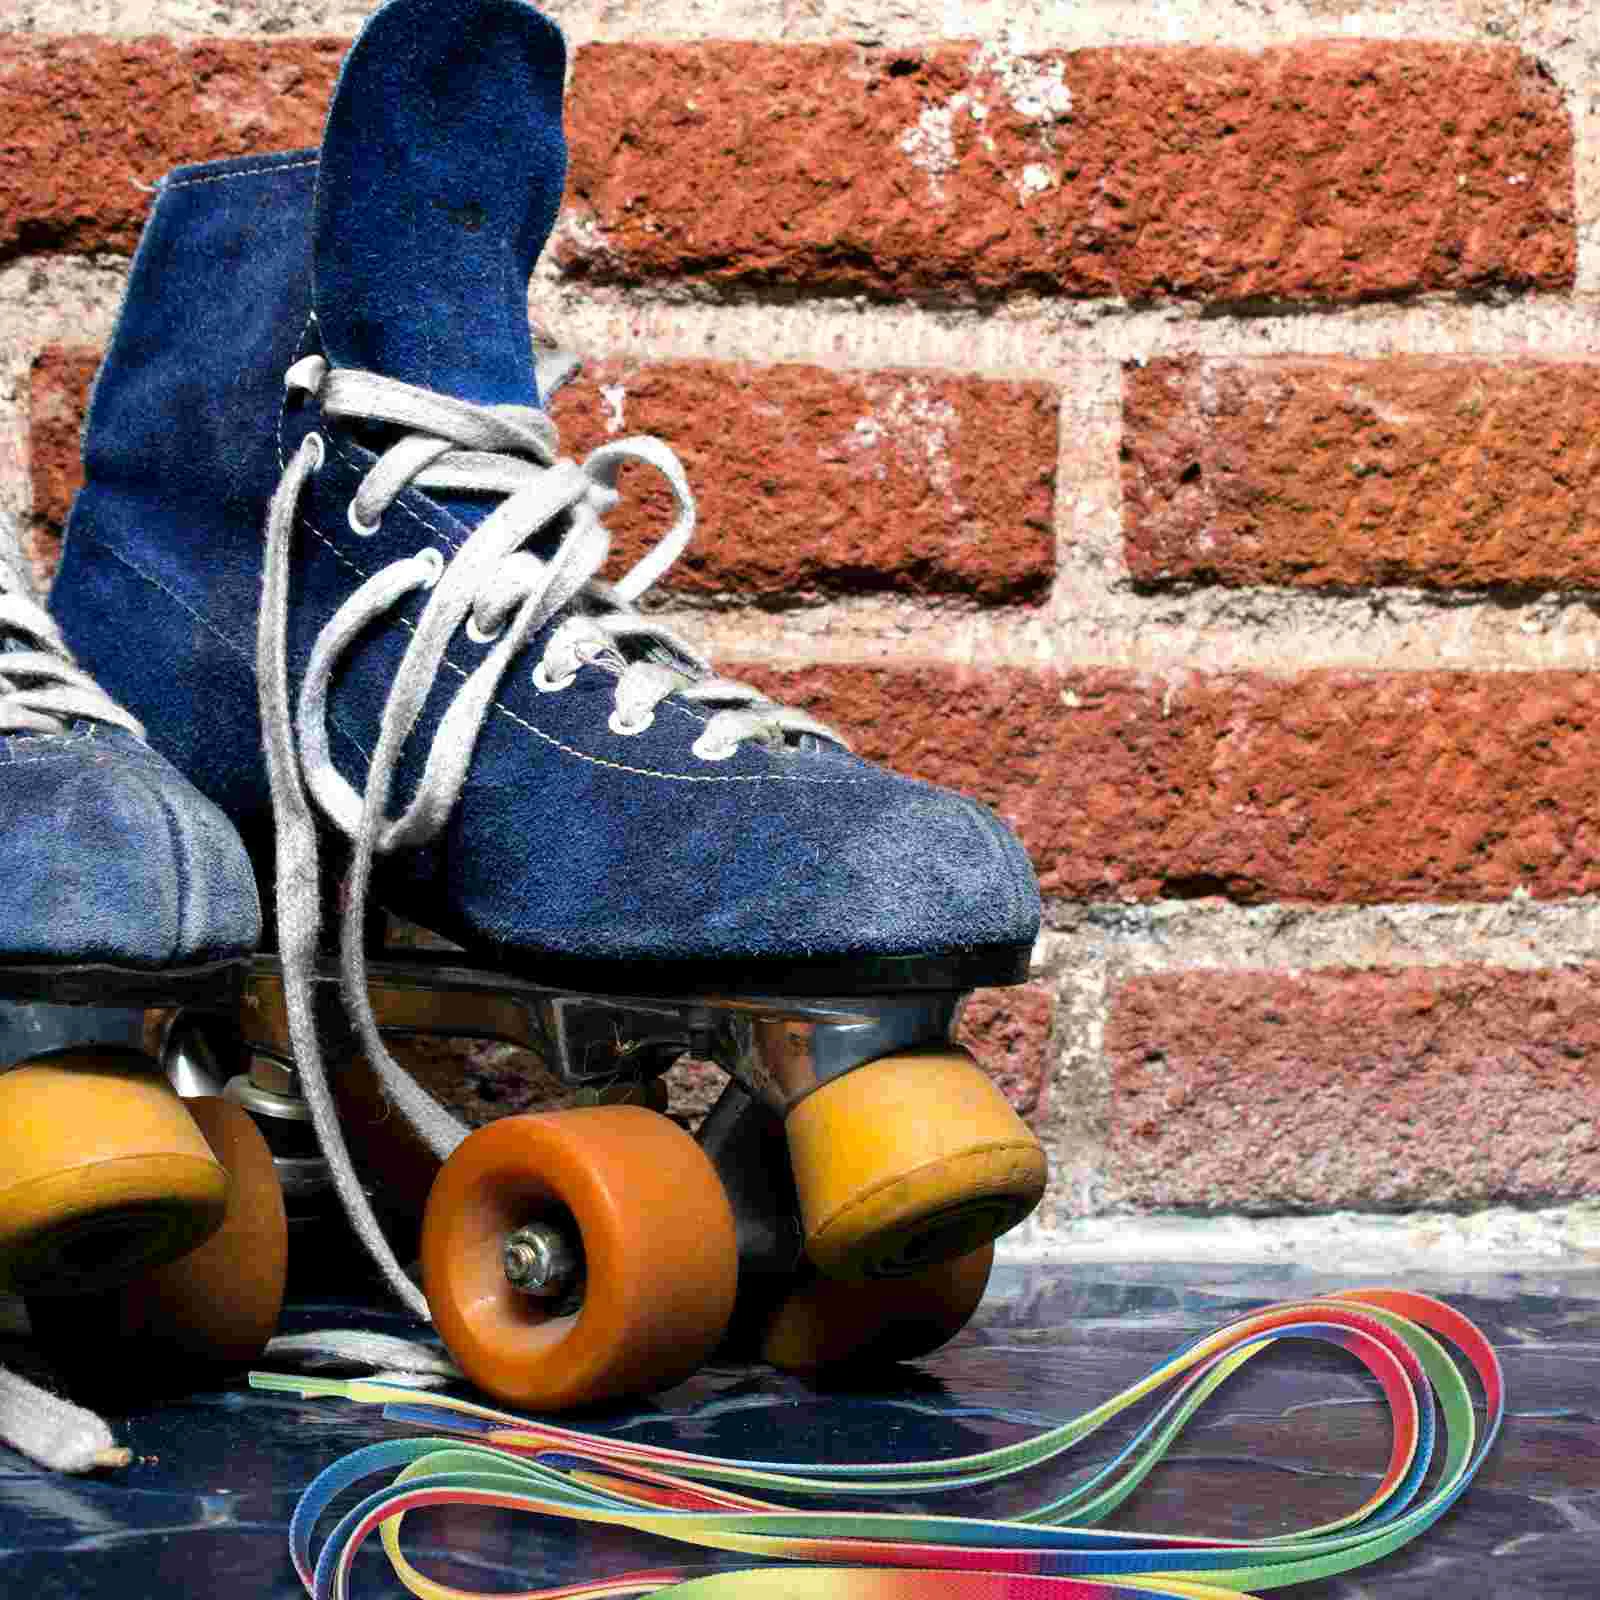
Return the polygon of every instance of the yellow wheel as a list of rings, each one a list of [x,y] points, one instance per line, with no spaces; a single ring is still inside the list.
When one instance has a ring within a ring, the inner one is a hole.
[[[33,1331],[77,1389],[112,1398],[144,1397],[151,1390],[183,1392],[213,1377],[219,1369],[239,1368],[257,1359],[278,1326],[287,1275],[288,1237],[284,1204],[270,1151],[251,1117],[240,1108],[215,1096],[184,1101],[228,1177],[227,1207],[222,1225],[197,1249],[118,1288],[94,1295],[30,1296],[27,1303]],[[120,1359],[109,1367],[104,1354],[113,1343]]]
[[[221,1227],[197,1249],[129,1284],[122,1292],[124,1330],[158,1349],[184,1368],[196,1362],[212,1368],[238,1368],[256,1360],[278,1327],[287,1276],[288,1234],[284,1201],[268,1146],[248,1112],[218,1097],[203,1097],[184,1102],[229,1178],[227,1209]]]
[[[150,1061],[131,1051],[96,1049],[58,1052],[0,1073],[0,1288],[22,1294],[80,1293],[113,1286],[194,1249],[222,1224],[228,1179],[189,1113]]]
[[[1033,1210],[1043,1193],[1048,1169],[1038,1141],[966,1051],[955,1047],[906,1051],[869,1063],[821,1086],[791,1110],[785,1123],[809,1257],[824,1274],[851,1281],[910,1276],[931,1265],[969,1254],[1011,1228]]]
[[[993,1262],[993,1245],[988,1243],[973,1253],[905,1277],[854,1285],[818,1275],[794,1291],[775,1313],[762,1339],[761,1356],[772,1365],[790,1371],[913,1360],[937,1350],[965,1326],[982,1300]]]
[[[636,1106],[609,1106],[503,1118],[471,1134],[445,1163],[429,1197],[422,1233],[423,1284],[437,1327],[453,1357],[474,1382],[501,1401],[532,1409],[557,1410],[670,1386],[695,1372],[720,1339],[733,1308],[738,1272],[733,1213],[711,1162],[689,1136],[662,1115]],[[556,1265],[533,1290],[512,1283],[513,1254],[549,1248]]]

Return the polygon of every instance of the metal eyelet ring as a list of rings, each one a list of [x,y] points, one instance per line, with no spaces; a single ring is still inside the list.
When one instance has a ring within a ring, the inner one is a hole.
[[[492,631],[486,631],[478,625],[475,612],[469,612],[465,628],[465,632],[471,641],[480,645],[492,644],[502,636],[507,622],[503,619],[500,625]]]
[[[320,434],[314,431],[307,434],[302,443],[302,449],[308,445],[312,447],[313,460],[310,469],[314,473],[320,471],[325,462],[326,456],[325,444]]]
[[[717,744],[710,743],[708,739],[709,730],[696,739],[691,748],[691,754],[702,761],[717,762],[728,760],[738,753],[739,745],[738,740]]]
[[[542,692],[549,693],[559,692],[571,686],[576,679],[576,670],[559,679],[550,675],[546,661],[542,658],[534,667],[531,675],[534,686]]]
[[[619,712],[613,711],[608,720],[608,726],[613,733],[623,736],[633,736],[641,733],[650,727],[655,719],[653,712],[646,712],[640,720],[630,723],[622,719]]]
[[[354,533],[363,538],[370,538],[379,532],[381,527],[381,519],[375,520],[369,524],[362,521],[357,514],[356,502],[352,500],[349,504],[347,512],[347,519],[350,527]]]
[[[436,585],[445,572],[446,562],[442,553],[435,548],[426,547],[417,552],[417,559],[425,562],[431,569],[431,575],[426,582],[426,587],[430,589]]]

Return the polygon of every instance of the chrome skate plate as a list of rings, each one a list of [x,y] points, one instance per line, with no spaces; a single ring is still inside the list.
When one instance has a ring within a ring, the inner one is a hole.
[[[424,1036],[492,1040],[531,1049],[567,1085],[580,1088],[657,1075],[684,1054],[714,1062],[775,1110],[783,1113],[814,1089],[869,1059],[948,1036],[965,995],[958,991],[917,991],[901,995],[854,995],[838,998],[759,994],[700,994],[687,997],[579,992],[461,963],[446,955],[390,951],[368,962],[368,992],[380,1029],[390,1037]],[[250,1050],[292,1059],[280,964],[273,957],[257,957],[247,990],[245,1031]],[[316,973],[313,1004],[320,1023],[333,1030],[342,1027],[339,975],[329,966]]]

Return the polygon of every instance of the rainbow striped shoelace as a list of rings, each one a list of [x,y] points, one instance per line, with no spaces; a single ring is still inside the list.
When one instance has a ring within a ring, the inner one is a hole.
[[[1347,1572],[1390,1554],[1425,1531],[1463,1494],[1492,1446],[1505,1411],[1502,1372],[1493,1348],[1472,1321],[1436,1299],[1396,1289],[1362,1289],[1259,1309],[1182,1348],[1137,1383],[1082,1415],[1017,1443],[940,1461],[831,1465],[725,1459],[594,1435],[380,1382],[251,1373],[254,1388],[381,1405],[387,1418],[446,1433],[368,1445],[326,1468],[304,1491],[290,1525],[290,1554],[313,1600],[346,1600],[355,1555],[376,1531],[399,1580],[421,1600],[509,1600],[448,1586],[417,1570],[401,1549],[402,1518],[423,1506],[484,1506],[630,1529],[695,1546],[783,1563],[685,1578],[682,1570],[662,1567],[520,1593],[514,1600],[592,1600],[672,1590],[673,1600],[1107,1600],[1147,1596],[1222,1600]],[[1292,1534],[1253,1540],[1101,1529],[1100,1525],[1165,1457],[1197,1409],[1246,1364],[1283,1338],[1320,1341],[1343,1348],[1372,1374],[1390,1408],[1393,1441],[1382,1479],[1366,1502],[1344,1517]],[[755,1496],[776,1493],[792,1501],[924,1497],[998,1482],[1063,1455],[1127,1409],[1162,1391],[1171,1391],[1127,1445],[1065,1494],[1005,1522],[919,1513],[799,1507]],[[315,1549],[317,1526],[336,1497],[380,1473],[391,1480],[348,1511]],[[1482,1424],[1476,1414],[1468,1369],[1481,1389]]]

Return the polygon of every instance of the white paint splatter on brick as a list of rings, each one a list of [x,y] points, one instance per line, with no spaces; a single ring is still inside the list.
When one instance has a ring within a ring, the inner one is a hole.
[[[959,514],[961,509],[952,496],[954,477],[950,454],[953,439],[960,423],[952,403],[936,396],[931,386],[920,379],[904,383],[872,387],[873,409],[858,420],[843,442],[846,448],[879,454],[871,470],[880,480],[887,476],[889,451],[924,475],[935,489],[951,499],[952,510]]]
[[[846,442],[849,447],[865,451],[876,451],[883,441],[884,426],[874,415],[859,418]],[[881,480],[887,476],[887,462],[880,457],[874,468],[874,475]]]
[[[957,164],[955,141],[956,119],[965,113],[976,124],[982,124],[989,116],[989,106],[980,96],[962,91],[951,97],[945,104],[925,107],[919,116],[917,124],[903,133],[899,143],[916,167],[928,174],[931,197],[941,201],[946,197],[942,180]],[[987,132],[980,131],[978,140],[991,152],[995,147],[994,140]]]
[[[942,178],[955,167],[954,120],[960,108],[953,100],[945,105],[928,106],[921,111],[917,123],[902,134],[899,144],[914,166],[928,175],[930,196],[938,201],[946,198]],[[965,96],[957,96],[955,100],[965,100]]]
[[[1068,117],[1072,109],[1072,95],[1064,80],[1065,67],[1060,60],[1040,60],[1021,53],[1017,31],[1009,29],[1003,39],[986,41],[973,58],[973,77],[991,79],[997,84],[1017,114],[1027,121],[1038,124],[1052,124]]]
[[[958,122],[964,115],[976,127],[979,143],[992,155],[997,143],[983,126],[990,115],[995,95],[1008,102],[1014,113],[1033,126],[1045,154],[1054,153],[1054,127],[1072,113],[1072,95],[1065,82],[1065,65],[1059,60],[1043,61],[1021,54],[1014,32],[1003,40],[981,43],[970,60],[970,86],[941,103],[923,107],[916,123],[902,133],[899,144],[914,166],[928,175],[930,199],[945,200],[944,177],[956,167]],[[1029,163],[1013,182],[1022,201],[1055,185],[1056,170],[1042,163]]]
[[[614,435],[620,433],[625,425],[625,412],[626,390],[623,384],[601,385],[599,391],[601,401],[606,413],[606,425],[608,433]]]
[[[581,259],[594,260],[610,258],[614,253],[609,239],[592,211],[575,206],[567,206],[559,215],[551,236],[551,248],[545,252],[541,264],[547,272],[554,273],[556,257],[564,246]]]
[[[1056,179],[1052,169],[1040,163],[1029,163],[1024,169],[1015,186],[1024,204],[1034,195],[1045,191],[1054,186]]]

